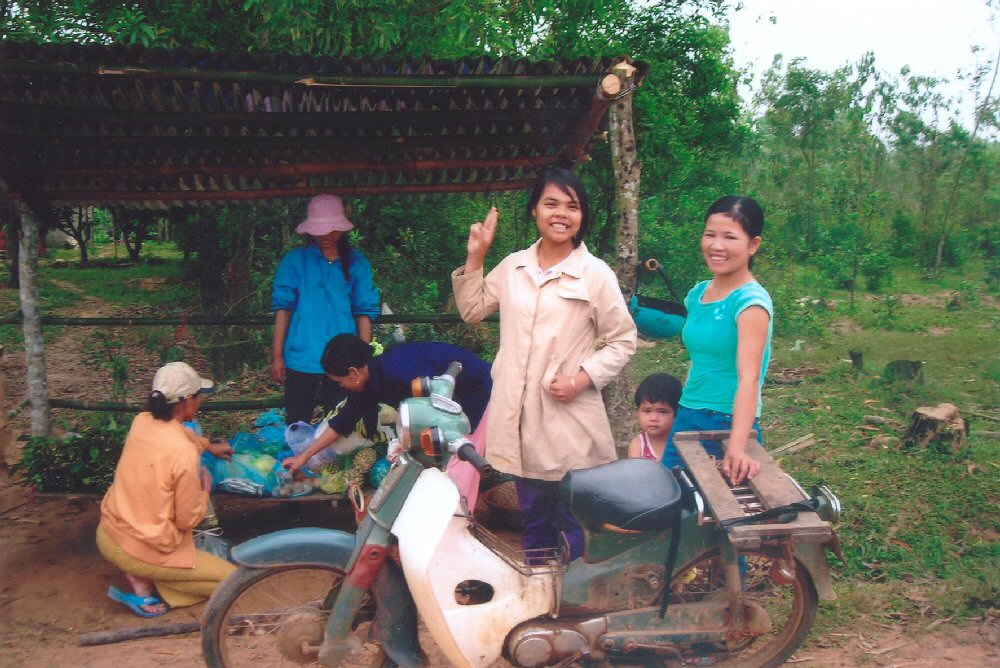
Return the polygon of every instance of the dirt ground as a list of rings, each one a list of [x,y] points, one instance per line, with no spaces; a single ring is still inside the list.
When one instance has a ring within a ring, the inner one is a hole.
[[[93,537],[100,516],[97,498],[31,497],[25,488],[10,481],[0,461],[0,667],[97,667],[127,665],[131,668],[149,668],[163,666],[192,667],[203,665],[197,633],[88,647],[78,646],[83,633],[199,621],[204,606],[175,610],[157,619],[141,619],[104,595],[110,583],[122,587],[125,580],[100,557]],[[811,668],[864,666],[977,668],[1000,665],[1000,613],[960,627],[943,620],[922,620],[920,627],[855,625],[819,637],[815,632],[789,664]],[[216,504],[227,537],[237,542],[271,530],[296,526],[348,527],[353,519],[345,509],[333,509],[329,502],[303,502],[281,505],[247,499]],[[76,398],[107,399],[105,381],[80,352],[88,330],[68,327],[66,333],[46,349],[50,385],[54,396],[67,396],[70,386]],[[1,361],[8,411],[23,401],[25,372],[22,355],[8,353]],[[105,311],[102,305],[84,297],[77,311],[97,315]],[[135,368],[155,366],[145,350],[136,350]],[[15,430],[27,430],[27,410],[20,410],[13,422]],[[434,667],[446,665],[425,639]]]
[[[100,667],[126,664],[131,668],[152,668],[162,666],[191,667],[202,666],[198,633],[88,647],[79,646],[81,634],[198,621],[204,606],[174,610],[157,619],[142,619],[104,596],[109,584],[124,586],[122,577],[99,556],[93,538],[100,515],[97,498],[27,498],[23,487],[0,480],[0,631],[0,668]],[[877,667],[978,668],[1000,665],[1000,615],[960,628],[948,623],[922,622],[921,628],[895,627],[848,627],[823,636],[813,635],[788,664],[814,668],[869,666]],[[352,517],[342,509],[332,509],[328,501],[278,505],[249,499],[220,502],[218,509],[227,536],[237,541],[268,530],[296,526],[348,526]],[[436,668],[446,665],[427,638],[423,640]]]

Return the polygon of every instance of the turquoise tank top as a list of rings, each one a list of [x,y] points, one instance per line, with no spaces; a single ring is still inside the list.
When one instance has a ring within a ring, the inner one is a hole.
[[[737,386],[737,318],[747,307],[762,306],[769,315],[768,334],[763,356],[760,383],[762,388],[771,355],[771,343],[773,327],[773,303],[767,291],[758,282],[749,282],[739,287],[724,299],[716,302],[702,303],[702,298],[710,281],[703,281],[692,288],[685,299],[688,315],[682,333],[682,339],[689,352],[692,365],[679,404],[692,409],[707,409],[731,415]],[[757,417],[760,415],[761,403],[758,391]]]

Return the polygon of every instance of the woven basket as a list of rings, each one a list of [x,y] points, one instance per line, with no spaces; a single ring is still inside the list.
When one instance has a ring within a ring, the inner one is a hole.
[[[489,509],[492,523],[507,529],[518,531],[522,529],[522,518],[515,481],[507,481],[491,489],[485,493],[485,501]]]

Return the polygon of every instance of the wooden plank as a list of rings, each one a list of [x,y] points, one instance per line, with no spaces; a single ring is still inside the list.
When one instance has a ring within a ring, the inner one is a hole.
[[[728,484],[717,467],[716,461],[710,457],[701,445],[701,441],[716,442],[723,441],[729,437],[729,431],[709,431],[705,432],[683,432],[675,435],[674,442],[699,487],[714,517],[719,520],[746,517]],[[757,547],[765,540],[783,539],[799,543],[823,543],[831,538],[831,526],[812,512],[800,512],[795,520],[785,523],[765,523],[734,526],[727,529],[734,545],[744,549]],[[758,443],[754,435],[747,445],[747,453],[762,465],[759,473],[746,483],[767,510],[806,499],[774,460]]]
[[[772,456],[777,454],[786,452],[790,454],[809,447],[816,444],[815,434],[809,433],[784,445],[774,449],[769,452]]]
[[[804,500],[803,495],[793,484],[774,459],[754,440],[747,443],[746,452],[761,465],[760,471],[747,483],[756,494],[766,508],[768,509]]]
[[[729,432],[681,432],[674,435],[674,442],[686,465],[691,472],[713,516],[718,520],[741,518],[746,516],[717,467],[716,460],[712,459],[701,445],[701,440],[712,441],[722,440],[717,435],[725,433],[727,437]]]
[[[812,513],[800,513],[799,517],[792,522],[784,524],[755,524],[730,527],[728,531],[733,544],[740,548],[747,548],[758,547],[764,540],[787,539],[795,543],[825,543],[831,538],[831,529],[829,524],[820,520]]]

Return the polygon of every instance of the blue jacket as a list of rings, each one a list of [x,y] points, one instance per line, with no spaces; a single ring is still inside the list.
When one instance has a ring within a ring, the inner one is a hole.
[[[328,261],[316,244],[310,243],[305,247],[289,251],[281,261],[275,275],[272,300],[272,311],[287,310],[292,312],[284,349],[286,368],[305,373],[323,373],[321,358],[326,345],[332,337],[342,333],[358,333],[354,316],[365,315],[374,320],[381,312],[381,299],[379,290],[374,286],[371,266],[367,258],[358,250],[351,248],[350,282],[345,280],[341,260]]]

